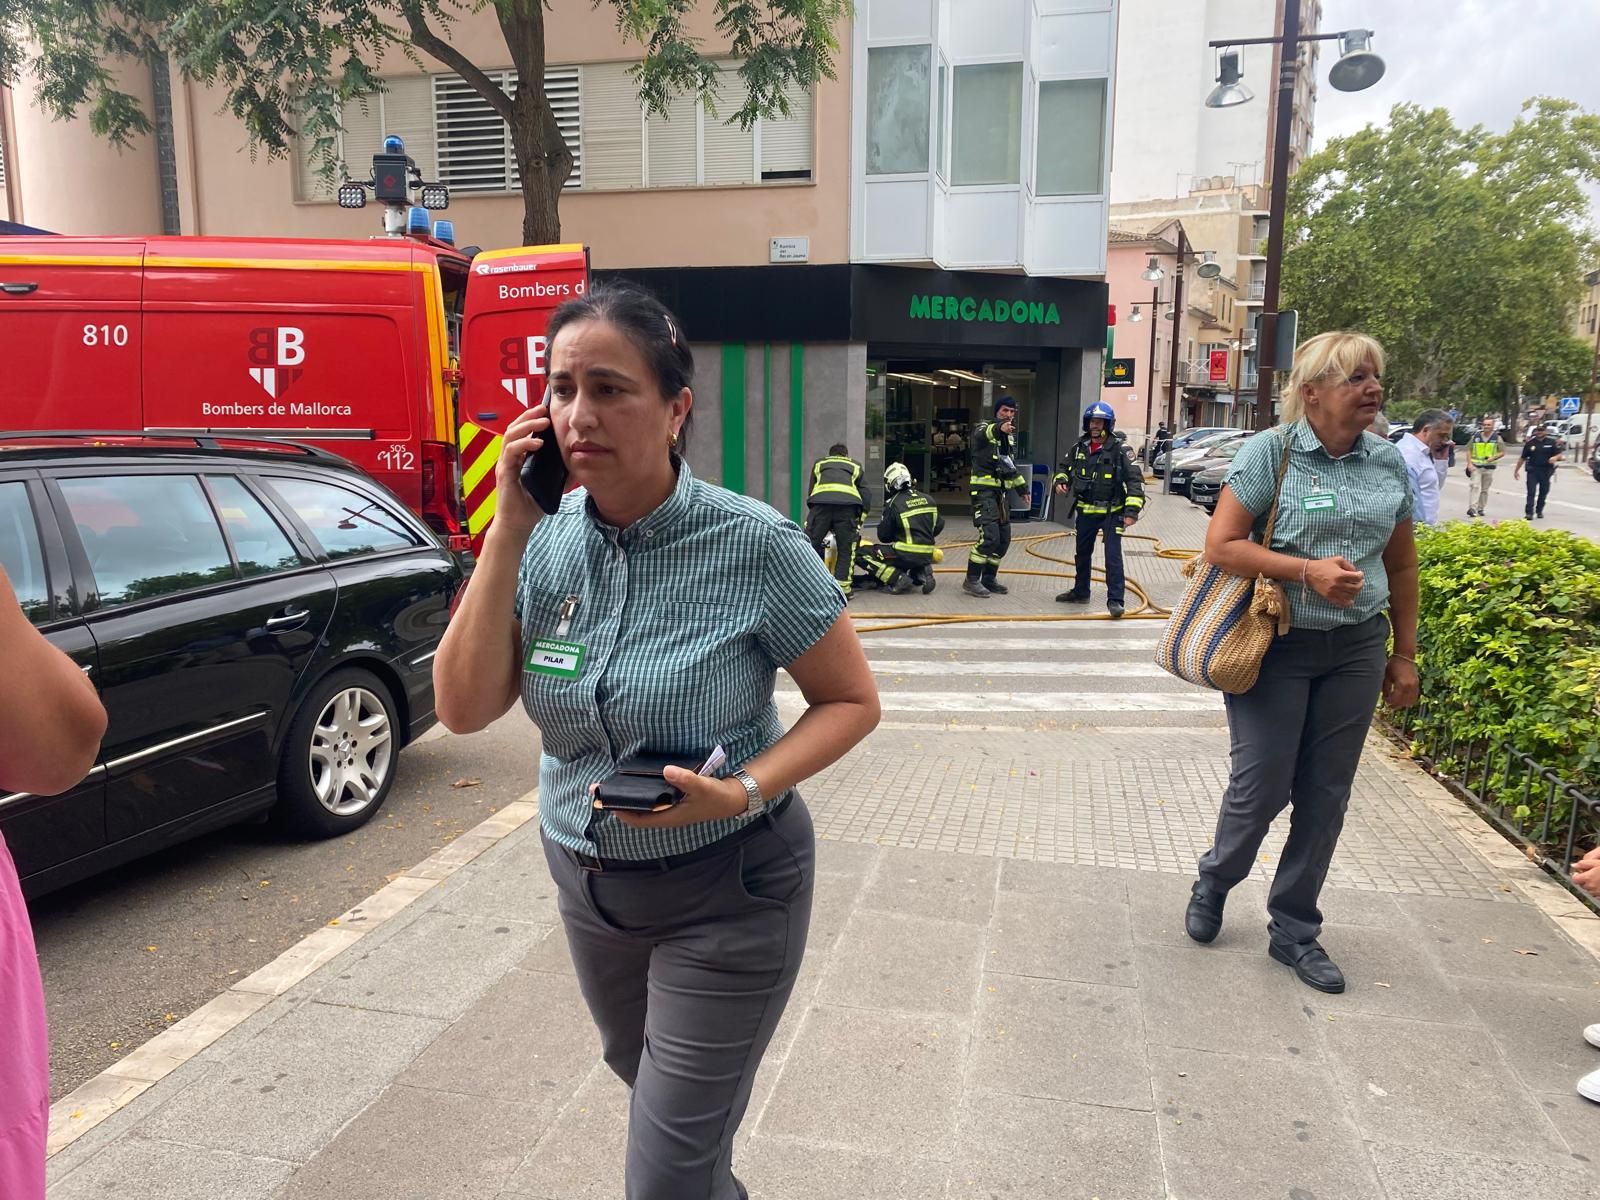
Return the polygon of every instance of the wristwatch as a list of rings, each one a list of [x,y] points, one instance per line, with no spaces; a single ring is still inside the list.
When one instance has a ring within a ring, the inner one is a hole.
[[[768,805],[768,801],[763,797],[759,785],[748,772],[741,768],[733,771],[731,777],[737,780],[743,787],[748,798],[748,804],[744,815],[758,816],[764,813]]]

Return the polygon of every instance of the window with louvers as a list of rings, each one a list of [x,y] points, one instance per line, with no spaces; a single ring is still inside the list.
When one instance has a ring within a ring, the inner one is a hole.
[[[433,112],[437,143],[437,180],[461,195],[520,191],[520,179],[508,126],[481,95],[459,76],[441,75],[433,77]],[[546,95],[575,163],[565,186],[574,189],[582,186],[583,174],[581,134],[580,71],[575,66],[546,70]],[[518,79],[514,70],[488,72],[489,77],[509,95],[514,94]]]

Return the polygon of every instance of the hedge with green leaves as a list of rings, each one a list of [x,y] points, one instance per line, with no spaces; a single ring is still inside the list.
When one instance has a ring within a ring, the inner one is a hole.
[[[1588,795],[1600,798],[1600,546],[1566,532],[1537,529],[1522,521],[1497,525],[1454,523],[1419,530],[1420,586],[1419,653],[1424,705],[1410,731],[1419,748],[1448,771],[1460,764],[1444,761],[1449,745],[1482,747],[1506,740]],[[1520,796],[1520,777],[1513,796],[1496,797],[1514,805]]]

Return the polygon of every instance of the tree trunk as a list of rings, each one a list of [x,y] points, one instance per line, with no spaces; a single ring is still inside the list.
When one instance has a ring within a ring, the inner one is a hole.
[[[564,184],[571,173],[573,160],[553,114],[544,100],[541,89],[536,111],[526,111],[534,105],[519,102],[517,119],[510,128],[517,160],[524,204],[523,245],[559,244],[561,238],[559,203]]]

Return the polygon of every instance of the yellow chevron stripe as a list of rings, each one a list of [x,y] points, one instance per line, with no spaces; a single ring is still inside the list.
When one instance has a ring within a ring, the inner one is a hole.
[[[464,494],[470,495],[486,475],[490,474],[495,468],[503,441],[501,437],[495,436],[483,445],[483,450],[466,467],[463,479]]]
[[[459,427],[458,446],[464,453],[481,431],[480,427],[468,422],[462,422]]]
[[[469,534],[474,537],[481,533],[493,519],[495,514],[497,493],[492,492],[486,500],[473,512],[469,516],[468,524]]]

